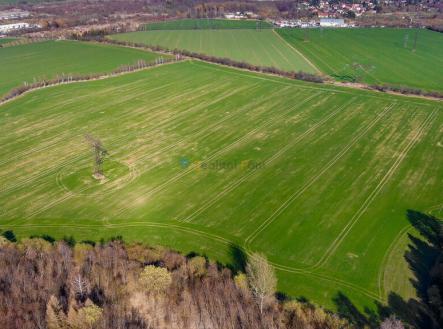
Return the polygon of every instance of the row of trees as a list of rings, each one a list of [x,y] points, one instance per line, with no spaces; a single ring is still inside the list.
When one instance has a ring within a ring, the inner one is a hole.
[[[199,59],[205,61],[248,70],[258,72],[273,74],[293,79],[301,80],[318,83],[324,82],[324,78],[321,76],[300,71],[298,72],[281,70],[274,67],[261,66],[233,60],[228,58],[222,58],[199,53],[188,51],[189,50],[173,49],[173,50],[159,46],[148,46],[142,43],[136,43],[128,41],[113,40],[106,38],[100,40],[94,39],[97,41],[119,45],[147,49],[152,51],[168,53],[176,55]]]
[[[148,46],[142,43],[137,43],[126,41],[107,39],[94,39],[97,41],[132,47],[148,49],[154,51],[174,54],[176,55],[199,59],[205,61],[252,71],[277,75],[292,79],[300,80],[317,83],[325,83],[325,78],[319,75],[307,73],[302,71],[297,72],[280,70],[274,67],[269,67],[250,64],[249,63],[236,61],[228,58],[222,58],[184,50],[176,49],[171,50],[160,46]],[[386,85],[372,85],[367,88],[383,92],[389,92],[400,93],[406,95],[413,95],[437,98],[443,98],[443,94],[436,91],[428,91],[420,89],[408,87],[401,87]]]
[[[378,91],[385,92],[391,92],[400,93],[406,95],[412,95],[430,97],[443,99],[443,94],[437,91],[429,91],[410,87],[402,86],[380,85],[371,85],[370,88]]]
[[[99,73],[81,74],[73,75],[75,74],[64,74],[58,75],[52,79],[36,80],[32,82],[26,82],[22,85],[11,90],[4,96],[0,100],[0,104],[15,98],[31,90],[67,83],[87,81],[101,79],[125,73],[141,70],[149,67],[181,60],[181,57],[169,57],[165,58],[158,58],[154,61],[137,60],[134,64],[123,65],[106,74]]]

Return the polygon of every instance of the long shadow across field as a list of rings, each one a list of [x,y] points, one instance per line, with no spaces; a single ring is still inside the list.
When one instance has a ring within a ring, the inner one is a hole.
[[[399,316],[403,321],[417,328],[421,328],[434,329],[443,327],[443,239],[442,224],[440,220],[434,217],[412,210],[408,210],[407,215],[408,219],[421,235],[424,239],[421,239],[409,234],[409,250],[405,253],[405,257],[414,275],[411,281],[416,290],[418,299],[410,299],[406,301],[396,294],[391,293],[388,298],[388,303],[390,310]]]
[[[404,256],[414,276],[411,281],[417,293],[417,299],[406,300],[394,292],[389,293],[387,306],[376,302],[377,312],[366,309],[362,314],[347,296],[340,292],[335,296],[334,300],[339,314],[360,328],[367,326],[377,328],[382,320],[390,316],[394,315],[408,325],[414,328],[425,329],[438,329],[443,328],[443,233],[441,220],[414,210],[408,210],[406,215],[410,223],[420,234],[422,239],[409,234],[409,244]]]

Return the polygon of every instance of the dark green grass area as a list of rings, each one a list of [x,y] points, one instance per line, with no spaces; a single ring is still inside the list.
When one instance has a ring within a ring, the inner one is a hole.
[[[210,29],[261,29],[272,28],[271,24],[265,21],[253,20],[239,20],[217,19],[182,19],[180,20],[172,20],[160,22],[152,23],[145,25],[145,30],[187,30]]]
[[[311,29],[307,31],[299,29],[279,29],[278,33],[307,57],[324,72],[341,81],[364,82],[370,84],[387,84],[397,86],[406,86],[428,90],[443,91],[443,34],[423,29],[364,28],[356,29]]]
[[[17,39],[11,38],[0,38],[0,45],[3,44],[11,42]]]
[[[72,41],[47,41],[4,48],[0,48],[0,96],[6,93],[13,88],[21,85],[26,82],[30,83],[36,80],[49,79],[61,74],[76,74],[99,73],[109,72],[124,64],[132,64],[142,59],[150,62],[160,55],[144,51],[114,46],[102,45]]]
[[[194,251],[225,263],[232,263],[237,245],[247,252],[259,251],[266,254],[277,270],[280,290],[291,296],[300,296],[334,309],[334,298],[340,291],[359,307],[375,308],[375,301],[384,303],[392,290],[406,298],[412,296],[410,273],[403,257],[405,243],[402,235],[410,228],[406,213],[408,208],[423,211],[441,209],[443,169],[443,105],[437,102],[300,82],[246,72],[195,61],[186,61],[108,79],[52,87],[32,92],[0,107],[0,131],[9,133],[0,134],[0,230],[13,229],[20,237],[45,233],[59,238],[71,234],[78,240],[92,240],[121,235],[128,241],[144,241],[151,244],[160,244],[185,252]],[[91,177],[93,160],[90,146],[84,139],[86,133],[100,139],[109,153],[104,169],[106,180],[98,181]]]

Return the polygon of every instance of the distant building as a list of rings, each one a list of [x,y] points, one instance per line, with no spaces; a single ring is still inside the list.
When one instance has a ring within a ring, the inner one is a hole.
[[[223,16],[225,16],[225,18],[230,19],[244,19],[248,17],[243,13],[241,12],[236,12],[234,13],[227,13]]]
[[[19,9],[11,9],[13,10],[0,11],[0,20],[10,20],[17,19],[26,18],[30,16],[30,12]]]
[[[320,21],[320,26],[323,27],[346,27],[347,25],[344,21],[344,19],[326,18],[321,18]]]
[[[26,29],[35,28],[41,27],[39,25],[26,23],[21,22],[23,23],[16,23],[12,24],[0,25],[0,34],[2,33],[6,33],[14,31],[22,30]]]

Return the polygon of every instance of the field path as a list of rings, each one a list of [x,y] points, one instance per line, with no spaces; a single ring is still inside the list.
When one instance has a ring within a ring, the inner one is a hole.
[[[323,72],[309,60],[306,56],[293,46],[290,44],[274,30],[273,29],[273,33],[284,43],[291,49],[294,51],[308,63],[317,73],[322,74],[323,74]]]

